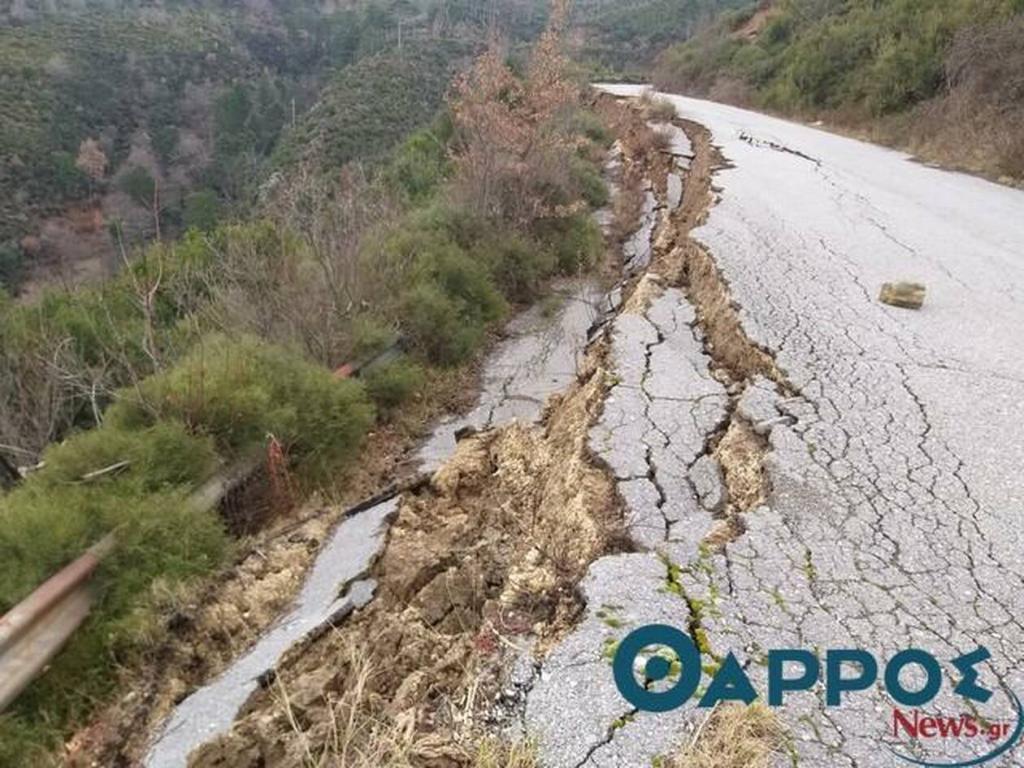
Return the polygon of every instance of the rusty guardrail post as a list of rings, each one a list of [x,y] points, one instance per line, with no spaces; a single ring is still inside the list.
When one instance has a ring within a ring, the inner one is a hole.
[[[4,710],[52,660],[86,618],[93,604],[88,583],[100,563],[114,548],[115,536],[112,532],[44,583],[20,603],[0,618],[0,713]],[[205,510],[216,506],[223,497],[258,468],[262,458],[260,454],[251,454],[214,476],[188,497],[186,503],[197,509]],[[85,481],[119,471],[127,467],[126,461],[111,466],[85,476]]]
[[[114,547],[115,539],[113,534],[109,534],[85,553],[45,582],[30,595],[0,618],[0,711],[4,710],[37,675],[45,668],[87,616],[92,602],[88,582],[101,561]]]

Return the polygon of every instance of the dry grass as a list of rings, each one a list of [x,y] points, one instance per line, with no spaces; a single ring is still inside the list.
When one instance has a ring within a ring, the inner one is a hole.
[[[611,237],[618,242],[623,242],[639,228],[644,202],[643,179],[638,175],[627,172],[619,193],[615,198],[613,206],[613,217],[611,229]]]
[[[780,752],[784,745],[784,734],[773,713],[768,707],[759,702],[749,706],[731,705],[715,708],[691,741],[662,764],[664,768],[767,768],[772,757]]]
[[[279,680],[274,686],[274,702],[286,719],[303,755],[303,763],[308,767],[331,766],[337,768],[374,768],[385,765],[395,768],[412,768],[417,750],[417,738],[414,721],[399,717],[391,718],[380,713],[369,692],[374,669],[369,657],[363,650],[354,648],[350,654],[339,698],[326,701],[329,715],[326,728],[311,729],[305,721],[304,712],[307,702],[296,702]]]
[[[676,118],[677,112],[674,103],[667,98],[655,96],[649,91],[645,91],[639,98],[640,104],[646,119],[661,122],[667,122]]]
[[[672,134],[666,129],[660,128],[652,131],[651,150],[658,152],[667,152],[671,149],[672,143]]]
[[[474,768],[535,768],[538,764],[535,746],[528,742],[516,742],[510,743],[491,737],[481,739],[477,747],[473,762]]]
[[[439,760],[472,768],[537,768],[536,748],[528,741],[509,741],[484,733],[466,732],[461,746],[417,728],[416,717],[410,709],[394,714],[384,704],[382,697],[372,692],[373,680],[378,674],[366,650],[355,648],[351,650],[344,677],[339,683],[341,693],[322,704],[329,710],[329,717],[312,726],[304,714],[309,702],[296,702],[282,683],[277,681],[274,688],[274,703],[287,722],[292,735],[299,746],[302,764],[307,768],[410,768],[435,764]]]

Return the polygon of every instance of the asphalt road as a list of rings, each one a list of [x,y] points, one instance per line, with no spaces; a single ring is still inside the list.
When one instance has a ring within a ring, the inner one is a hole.
[[[629,717],[630,709],[607,684],[610,672],[599,648],[636,624],[663,619],[685,627],[687,607],[668,606],[654,553],[670,556],[682,568],[683,593],[711,607],[699,619],[715,653],[735,652],[763,692],[767,650],[862,648],[884,661],[905,648],[925,648],[941,661],[947,678],[937,699],[923,708],[929,714],[956,716],[968,708],[950,692],[956,676],[948,661],[984,645],[993,659],[981,667],[981,684],[998,692],[976,711],[992,720],[1016,721],[1015,711],[1001,686],[1024,695],[1024,193],[965,175],[928,168],[897,152],[744,110],[672,96],[680,115],[706,125],[729,165],[713,176],[719,200],[694,236],[708,249],[729,285],[747,335],[772,354],[799,397],[775,407],[796,421],[771,431],[770,503],[746,515],[747,531],[720,556],[701,558],[682,531],[707,525],[704,513],[667,513],[664,542],[647,543],[648,553],[596,564],[583,589],[595,597],[578,632],[553,654],[529,697],[526,725],[539,733],[544,763],[553,766],[645,765],[703,718],[697,711]],[[778,713],[793,741],[778,765],[872,767],[910,765],[893,751],[945,765],[984,755],[1000,740],[893,737],[893,701],[877,686],[827,709],[821,688],[790,696]],[[615,331],[615,360],[628,373],[631,365],[648,366],[632,394],[647,403],[636,408],[660,434],[633,422],[613,424],[622,439],[596,436],[595,448],[616,468],[614,448],[642,443],[654,451],[673,448],[672,435],[683,421],[705,428],[695,408],[716,405],[714,387],[698,372],[705,363],[685,324],[678,331],[675,364],[651,368],[651,353],[677,337],[672,331],[655,336],[641,321],[620,318]],[[929,291],[922,311],[885,306],[876,299],[883,281],[921,281]],[[677,410],[652,410],[658,391],[683,372],[696,390],[671,394]],[[634,521],[667,504],[664,496],[624,493]],[[620,473],[620,483],[671,471],[671,460],[648,468],[641,450],[636,468]],[[1024,765],[1023,746],[986,765]],[[912,666],[902,678],[910,689],[922,685]],[[607,606],[621,603],[620,616],[610,623]],[[613,87],[620,94],[637,93],[637,87]]]

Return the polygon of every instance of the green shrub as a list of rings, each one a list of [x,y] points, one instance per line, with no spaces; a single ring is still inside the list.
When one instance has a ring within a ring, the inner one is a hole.
[[[539,228],[539,236],[551,251],[557,264],[559,271],[564,274],[572,274],[585,267],[594,263],[603,246],[603,239],[600,229],[592,217],[587,213],[579,213],[569,217],[546,221]]]
[[[464,361],[480,344],[484,336],[484,327],[468,322],[461,315],[459,305],[437,285],[431,282],[422,282],[406,290],[401,296],[400,307],[403,328],[413,347],[431,361],[444,365],[452,365]]]
[[[610,198],[608,190],[600,171],[593,163],[582,157],[576,156],[572,159],[571,171],[573,178],[573,183],[579,190],[584,200],[593,208],[601,208],[608,204]]]
[[[42,677],[21,696],[0,725],[0,742],[7,742],[9,732],[31,732],[34,725],[54,727],[84,719],[99,698],[110,692],[116,679],[110,666],[127,661],[148,627],[145,617],[151,612],[150,585],[158,578],[169,587],[207,573],[222,562],[229,546],[217,513],[196,509],[185,503],[184,490],[147,494],[129,477],[103,484],[54,486],[32,482],[0,501],[0,558],[5,563],[0,573],[0,603],[5,609],[110,531],[116,531],[117,548],[104,562],[95,580],[101,598],[88,619]]]
[[[360,314],[353,319],[351,328],[352,344],[352,355],[357,359],[363,359],[379,353],[385,349],[395,341],[397,335],[393,329],[378,319],[368,314]]]
[[[424,369],[416,364],[403,359],[375,367],[367,372],[362,377],[367,393],[382,413],[389,416],[395,409],[423,387],[425,379]]]
[[[431,280],[456,302],[461,317],[471,323],[485,325],[498,320],[504,315],[507,308],[504,300],[494,283],[485,265],[471,257],[454,244],[445,243],[425,250],[421,255],[416,266],[416,277]]]
[[[152,175],[146,168],[139,166],[134,166],[122,175],[117,183],[119,188],[135,202],[140,205],[146,207],[152,206],[157,187],[156,181]]]
[[[190,434],[210,436],[222,452],[240,454],[263,442],[269,432],[290,449],[293,457],[303,461],[303,470],[315,475],[354,455],[375,414],[359,382],[335,379],[330,371],[310,363],[297,354],[247,338],[235,340],[220,336],[207,339],[172,369],[148,378],[135,389],[122,392],[122,399],[108,410],[107,422],[114,428],[145,429],[164,419],[180,422]]]
[[[539,294],[545,281],[556,271],[557,265],[556,258],[550,249],[511,233],[503,234],[495,232],[493,236],[482,244],[477,250],[489,266],[496,282],[506,297],[515,302],[524,303],[534,300]]]
[[[417,132],[404,141],[395,152],[383,172],[383,177],[389,188],[396,192],[408,203],[416,205],[426,202],[434,195],[451,172],[451,161],[449,155],[449,145],[453,132],[452,120],[446,111],[435,120],[431,127]]]
[[[59,445],[52,446],[44,453],[45,469],[38,474],[38,482],[50,485],[58,485],[78,482],[84,475],[129,460],[130,465],[123,475],[137,477],[141,487],[148,492],[160,491],[166,487],[197,484],[214,469],[217,459],[212,439],[188,434],[181,423],[159,422],[153,426],[142,431],[130,432],[113,428],[92,430],[75,435]]]
[[[576,109],[573,115],[571,126],[572,131],[582,135],[597,144],[605,147],[610,146],[613,140],[613,135],[598,115],[589,109]]]
[[[416,350],[432,361],[447,365],[463,361],[481,340],[487,326],[504,316],[507,305],[490,272],[487,258],[473,246],[479,235],[494,229],[477,218],[460,215],[443,205],[434,205],[404,219],[384,242],[378,258],[391,266],[385,269],[402,275],[408,288],[398,298],[397,311],[402,329],[410,338]],[[464,239],[468,244],[464,249],[458,238]]]
[[[207,189],[191,193],[185,196],[182,217],[183,226],[187,229],[192,228],[205,232],[211,232],[216,227],[220,214],[220,201],[215,191]]]

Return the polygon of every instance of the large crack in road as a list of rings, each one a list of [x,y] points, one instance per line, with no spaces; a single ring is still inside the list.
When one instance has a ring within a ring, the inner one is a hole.
[[[743,516],[742,533],[719,551],[704,550],[695,568],[677,548],[671,551],[681,592],[702,607],[699,626],[711,649],[736,651],[763,692],[765,653],[773,648],[865,648],[883,660],[908,647],[923,647],[945,662],[985,645],[994,656],[981,675],[985,687],[1024,690],[1023,567],[1020,515],[1024,499],[1021,426],[1024,262],[1018,256],[1024,237],[1024,195],[974,179],[915,166],[896,153],[733,108],[682,98],[674,100],[682,115],[706,126],[728,163],[714,174],[722,196],[690,236],[721,274],[745,337],[773,357],[786,380],[775,379],[779,418],[766,435],[767,503]],[[907,764],[887,747],[941,763],[967,759],[993,749],[987,740],[952,738],[916,743],[892,736],[892,702],[878,686],[827,709],[820,689],[790,696],[778,713],[789,733],[790,749],[778,762],[806,766],[883,766]],[[696,717],[683,711],[673,716],[636,717],[587,758],[590,765],[613,764],[612,747],[642,733],[643,747],[614,764],[635,765],[672,747],[671,740],[652,747],[662,723],[673,720],[684,730]],[[882,306],[872,299],[872,288],[894,278],[926,282],[930,296],[924,311],[914,314]],[[1001,692],[977,710],[988,721],[1013,719],[1012,707]],[[946,685],[928,711],[957,716],[965,707]],[[552,765],[574,764],[548,735],[543,742]],[[620,478],[633,477],[643,465],[634,458]],[[628,499],[640,518],[649,499]],[[684,378],[698,356],[676,364]],[[674,624],[687,627],[686,609],[680,608]],[[990,765],[1018,765],[1012,754]],[[532,718],[543,734],[545,715]]]
[[[790,421],[775,404],[792,393],[770,356],[744,336],[725,284],[707,253],[689,239],[689,231],[704,217],[711,200],[711,170],[715,160],[708,134],[695,124],[686,125],[685,188],[678,205],[649,204],[644,210],[661,212],[657,223],[645,217],[632,242],[645,237],[653,258],[608,333],[613,380],[601,417],[588,434],[591,448],[611,470],[625,507],[627,532],[639,553],[611,555],[594,563],[581,587],[588,610],[574,633],[546,659],[527,700],[525,730],[540,740],[543,765],[554,768],[592,766],[645,766],[668,752],[703,719],[689,708],[664,716],[635,711],[616,691],[610,667],[616,645],[632,629],[647,624],[669,624],[687,629],[712,670],[719,659],[705,627],[705,615],[716,610],[717,590],[706,581],[710,557],[743,531],[745,517],[764,499],[763,457],[772,428]],[[705,576],[695,583],[687,574]]]
[[[618,694],[610,667],[617,644],[633,627],[660,622],[689,631],[711,672],[727,652],[735,652],[760,692],[765,690],[765,653],[775,648],[864,648],[883,659],[908,647],[923,647],[945,661],[985,644],[994,655],[980,682],[1023,690],[1024,542],[1017,522],[1024,499],[1019,409],[1024,399],[1024,364],[1012,342],[1024,338],[1024,267],[1012,258],[1013,243],[1024,242],[1024,195],[911,165],[894,153],[731,108],[677,98],[682,116],[672,142],[673,168],[664,184],[647,183],[640,225],[626,247],[627,301],[581,301],[609,320],[579,372],[558,360],[542,373],[554,391],[572,383],[546,410],[543,430],[508,427],[467,440],[426,491],[408,498],[374,577],[382,580],[381,596],[313,649],[288,661],[282,678],[310,723],[292,731],[268,693],[254,695],[233,732],[198,755],[195,765],[250,764],[302,754],[327,725],[322,700],[345,676],[328,668],[343,649],[372,637],[393,659],[381,691],[391,709],[419,701],[423,685],[457,693],[450,655],[465,663],[510,625],[520,642],[542,623],[549,628],[514,660],[488,717],[536,740],[544,768],[648,765],[701,733],[707,716],[690,705],[667,715],[639,712]],[[985,741],[910,744],[892,739],[891,702],[879,686],[826,709],[821,686],[790,696],[778,715],[788,735],[777,765],[871,767],[904,764],[887,745],[942,762],[989,750]],[[522,408],[537,412],[543,397],[520,398],[517,378],[499,370],[469,425],[485,429]],[[874,302],[873,287],[891,279],[919,279],[929,284],[929,302],[920,314],[901,313]],[[950,198],[967,191],[983,199],[963,222]],[[1006,698],[999,694],[977,712],[994,721],[1010,716]],[[953,715],[962,709],[946,687],[931,708]],[[615,487],[633,552],[620,551]],[[551,599],[525,610],[524,595]],[[441,633],[453,645],[450,653],[433,641]],[[532,541],[556,545],[550,552],[526,545]]]

